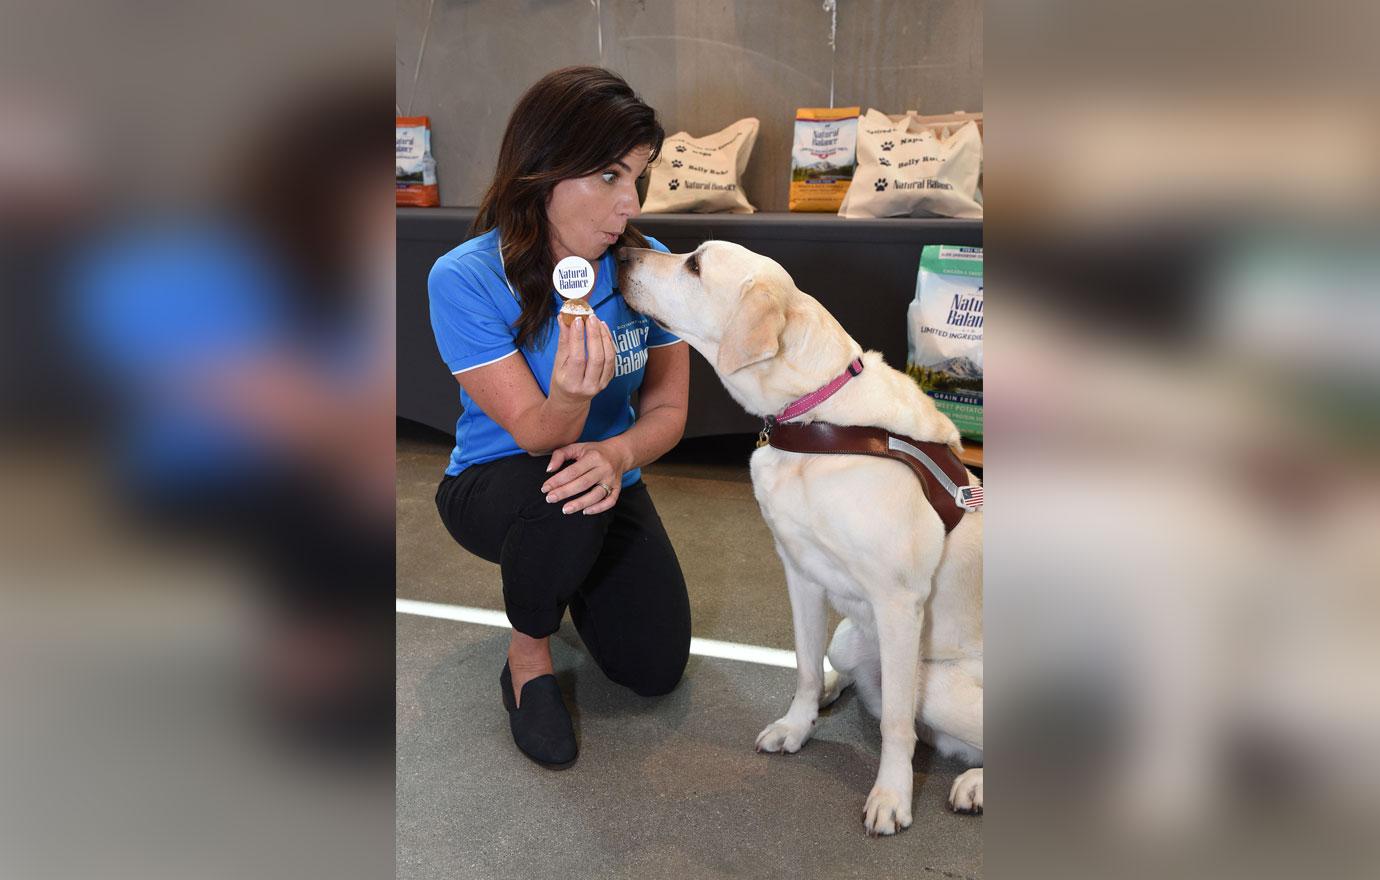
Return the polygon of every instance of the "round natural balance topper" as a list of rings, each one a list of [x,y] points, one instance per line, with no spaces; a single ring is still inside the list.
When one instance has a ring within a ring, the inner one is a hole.
[[[576,317],[592,318],[594,313],[588,302],[588,297],[594,286],[594,269],[588,261],[576,255],[572,255],[560,260],[553,271],[553,286],[557,292],[565,301],[557,317],[563,325],[568,327]]]

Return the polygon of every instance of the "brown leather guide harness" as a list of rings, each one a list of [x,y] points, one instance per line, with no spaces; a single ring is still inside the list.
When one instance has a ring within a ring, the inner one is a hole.
[[[896,441],[920,452],[942,471],[953,484],[961,489],[968,488],[969,477],[964,466],[946,444],[920,441],[873,427],[841,426],[816,422],[807,424],[775,424],[767,432],[769,446],[786,452],[817,454],[859,454],[888,458],[907,464],[920,481],[925,495],[940,517],[947,533],[953,530],[968,510],[960,506],[954,495],[923,462],[897,445]]]
[[[859,454],[887,458],[904,463],[915,473],[929,502],[943,522],[946,534],[955,528],[965,513],[982,509],[983,487],[968,485],[969,475],[953,450],[944,443],[920,441],[876,427],[841,426],[820,422],[804,424],[788,423],[787,419],[795,418],[822,402],[863,370],[861,359],[855,359],[844,373],[823,388],[794,402],[779,414],[765,418],[757,446],[767,445],[786,452],[813,454]]]

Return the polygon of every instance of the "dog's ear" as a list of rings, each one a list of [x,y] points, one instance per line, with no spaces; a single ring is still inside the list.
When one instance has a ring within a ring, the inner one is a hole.
[[[766,360],[776,355],[780,347],[780,337],[785,325],[785,311],[766,284],[750,280],[745,285],[746,289],[724,332],[716,360],[716,367],[721,374],[730,374],[752,364]]]

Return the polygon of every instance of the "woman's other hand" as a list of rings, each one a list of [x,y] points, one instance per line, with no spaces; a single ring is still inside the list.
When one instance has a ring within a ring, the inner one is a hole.
[[[570,514],[582,511],[586,514],[602,513],[614,507],[621,492],[621,481],[627,469],[627,458],[617,437],[605,441],[576,443],[553,450],[548,472],[555,472],[541,488],[549,504],[566,502],[562,508],[564,513]]]

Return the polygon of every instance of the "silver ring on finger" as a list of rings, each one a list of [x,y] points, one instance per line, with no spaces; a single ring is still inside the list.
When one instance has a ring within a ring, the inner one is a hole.
[[[605,499],[611,496],[612,492],[612,487],[602,482],[598,485],[605,490],[606,494]]]

